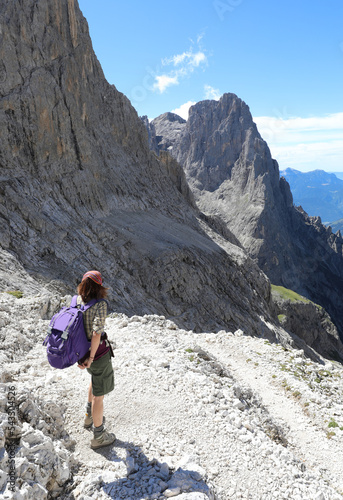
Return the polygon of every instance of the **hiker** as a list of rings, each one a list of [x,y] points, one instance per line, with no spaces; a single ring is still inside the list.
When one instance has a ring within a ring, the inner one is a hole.
[[[77,300],[77,304],[83,305],[93,299],[100,300],[84,312],[83,317],[85,330],[87,337],[91,342],[91,347],[85,359],[80,360],[78,366],[82,369],[86,369],[91,375],[91,380],[88,391],[88,399],[84,424],[84,428],[91,428],[94,424],[94,437],[91,441],[91,448],[95,449],[106,446],[113,443],[117,437],[112,433],[108,433],[104,428],[103,405],[104,395],[110,393],[114,388],[114,376],[111,359],[113,352],[107,339],[107,335],[104,331],[104,327],[107,314],[107,302],[100,299],[105,299],[107,295],[107,289],[103,285],[101,273],[94,270],[85,273],[77,289],[78,295]]]

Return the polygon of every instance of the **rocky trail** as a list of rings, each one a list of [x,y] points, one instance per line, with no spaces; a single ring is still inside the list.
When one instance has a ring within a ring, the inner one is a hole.
[[[89,446],[92,433],[83,427],[89,375],[76,367],[56,371],[48,365],[41,345],[52,309],[58,305],[58,298],[41,296],[18,299],[7,294],[0,294],[0,333],[3,349],[0,353],[2,364],[1,376],[0,421],[0,491],[4,499],[58,498],[69,499],[154,499],[177,498],[182,500],[227,499],[249,499],[336,500],[343,498],[341,473],[343,432],[342,367],[334,362],[319,364],[305,358],[302,351],[283,348],[266,340],[245,336],[242,331],[196,334],[178,328],[173,322],[156,315],[128,317],[122,314],[111,314],[107,320],[106,331],[116,345],[114,363],[116,389],[105,398],[106,427],[118,436],[114,445],[94,452]],[[8,464],[11,442],[8,435],[10,395],[11,387],[15,393],[17,407],[15,430],[18,439],[15,450],[16,492],[10,491]]]
[[[341,473],[343,458],[341,443],[335,434],[337,440],[331,441],[330,429],[337,428],[327,426],[338,417],[342,418],[342,399],[338,385],[332,390],[331,384],[322,383],[325,377],[338,376],[330,362],[324,367],[313,365],[305,359],[302,352],[280,353],[274,355],[272,346],[268,342],[257,345],[256,339],[233,336],[226,341],[225,351],[214,341],[198,342],[224,365],[230,367],[235,378],[250,387],[261,399],[263,405],[274,420],[286,431],[285,435],[288,445],[303,462],[305,466],[318,470],[332,482],[342,492],[343,484]],[[326,392],[331,392],[330,397],[325,396]],[[304,380],[309,385],[304,388]],[[280,377],[280,367],[283,373]],[[332,392],[336,392],[334,399]],[[327,384],[326,390],[322,389]]]

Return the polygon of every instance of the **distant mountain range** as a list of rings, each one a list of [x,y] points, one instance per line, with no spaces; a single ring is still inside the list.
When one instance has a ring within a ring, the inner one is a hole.
[[[311,216],[320,216],[324,224],[331,225],[333,231],[343,230],[343,180],[339,178],[342,174],[339,173],[335,174],[326,172],[322,170],[317,170],[305,173],[289,168],[280,172],[280,175],[284,177],[290,185],[295,205],[301,205],[304,210]]]

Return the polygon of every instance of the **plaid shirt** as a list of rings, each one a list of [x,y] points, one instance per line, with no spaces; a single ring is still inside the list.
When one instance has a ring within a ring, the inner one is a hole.
[[[102,334],[104,330],[105,322],[107,315],[107,302],[103,300],[98,302],[84,312],[83,316],[85,329],[88,340],[91,340],[93,332],[95,332],[98,334]],[[77,304],[84,304],[84,303],[79,295],[77,299]]]

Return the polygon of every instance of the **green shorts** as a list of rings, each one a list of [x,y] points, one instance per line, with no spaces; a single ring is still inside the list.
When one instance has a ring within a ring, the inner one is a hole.
[[[90,373],[92,377],[91,379],[92,383],[92,392],[94,396],[102,396],[110,392],[114,389],[114,374],[112,364],[111,355],[110,351],[103,356],[99,359],[95,361],[91,364],[90,368],[87,368],[88,373]]]

